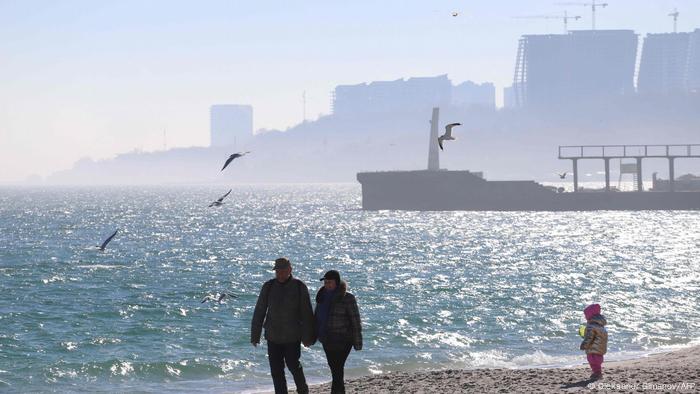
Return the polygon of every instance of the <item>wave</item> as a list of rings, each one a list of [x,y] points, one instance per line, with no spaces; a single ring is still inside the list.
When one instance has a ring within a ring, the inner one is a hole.
[[[583,352],[575,354],[561,355],[552,355],[538,350],[534,352],[516,356],[509,357],[501,352],[491,351],[471,353],[470,356],[477,361],[468,367],[469,369],[484,368],[511,368],[515,369],[538,368],[563,368],[586,364],[586,358]],[[614,361],[622,361],[647,357],[654,354],[665,353],[680,350],[700,345],[700,338],[682,344],[671,345],[642,350],[624,350],[609,352],[605,357],[607,362]]]
[[[459,354],[452,354],[453,360],[449,362],[442,361],[432,362],[427,352],[425,357],[421,357],[422,353],[418,353],[416,359],[394,363],[379,363],[369,360],[365,360],[368,366],[348,369],[345,374],[352,377],[357,377],[369,374],[373,375],[394,372],[402,372],[451,369],[467,369],[465,370],[504,368],[512,369],[547,368],[568,368],[587,364],[585,354],[581,352],[566,354],[549,354],[541,350],[519,355],[514,355],[506,350],[499,350],[476,351]],[[624,350],[609,352],[606,356],[606,362],[621,361],[643,358],[655,354],[676,351],[700,345],[700,338],[683,344],[665,346],[642,350]]]
[[[216,360],[187,359],[171,362],[158,361],[150,362],[142,362],[117,359],[111,359],[100,362],[76,363],[60,362],[50,366],[46,375],[48,382],[55,383],[67,380],[90,381],[102,378],[112,380],[117,377],[124,380],[167,381],[176,379],[189,380],[199,380],[224,377],[233,378],[239,378],[255,369],[265,373],[266,370],[246,360],[234,360],[228,359]]]
[[[96,269],[119,269],[125,267],[125,265],[114,265],[96,264],[93,264],[89,265],[80,265],[76,266],[77,268]]]

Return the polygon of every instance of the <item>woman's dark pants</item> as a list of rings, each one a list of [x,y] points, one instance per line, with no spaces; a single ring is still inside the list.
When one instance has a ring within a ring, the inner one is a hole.
[[[328,364],[331,370],[332,378],[331,394],[339,393],[337,394],[345,393],[344,378],[344,366],[353,345],[349,344],[324,344],[323,346],[327,359]]]

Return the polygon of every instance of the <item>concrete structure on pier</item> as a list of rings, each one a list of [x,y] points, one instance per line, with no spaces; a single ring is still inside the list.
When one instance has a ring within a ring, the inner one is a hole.
[[[691,174],[685,174],[678,177],[674,180],[675,190],[678,191],[689,191],[696,192],[700,191],[700,176],[695,175]],[[657,191],[670,191],[670,180],[661,179],[657,177],[657,173],[653,173],[652,178],[652,190]]]
[[[605,171],[605,191],[610,192],[610,159],[635,159],[637,172],[637,191],[643,191],[642,176],[642,161],[646,158],[664,158],[668,160],[669,166],[669,192],[675,192],[674,182],[675,160],[682,158],[700,158],[700,144],[687,144],[683,145],[593,145],[559,146],[559,159],[572,160],[573,172],[574,192],[579,191],[578,182],[578,160],[603,160]]]

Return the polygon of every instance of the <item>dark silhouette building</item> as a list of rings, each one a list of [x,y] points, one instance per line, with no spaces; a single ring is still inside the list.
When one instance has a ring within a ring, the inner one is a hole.
[[[692,94],[700,94],[700,29],[695,29],[693,33],[690,34],[689,41],[687,76],[687,83],[688,91]]]
[[[571,106],[588,103],[614,100],[626,94],[634,94],[634,73],[638,39],[636,34],[630,30],[587,30],[585,31],[572,31],[566,34],[536,35],[525,35],[520,40],[516,60],[516,67],[513,86],[516,106],[548,108],[554,107]]]
[[[350,115],[401,112],[410,112],[435,107],[453,107],[466,108],[477,106],[493,109],[495,105],[495,86],[491,83],[477,84],[469,80],[454,87],[446,74],[434,77],[421,77],[388,81],[377,81],[353,85],[338,85],[333,92],[333,115]]]
[[[689,93],[689,69],[690,41],[691,33],[676,33],[648,34],[644,40],[638,76],[637,90],[640,95],[676,95]]]
[[[436,106],[448,106],[451,101],[452,85],[446,74],[435,77],[426,77],[402,79],[391,81],[375,81],[368,84],[364,83],[355,85],[340,85],[336,87],[333,96],[333,113],[336,115],[351,114],[397,112],[409,110],[428,108]]]
[[[487,82],[479,84],[470,81],[466,81],[457,85],[452,88],[452,105],[456,107],[471,107],[475,106],[489,108],[493,109],[495,106],[495,86],[491,83]]]

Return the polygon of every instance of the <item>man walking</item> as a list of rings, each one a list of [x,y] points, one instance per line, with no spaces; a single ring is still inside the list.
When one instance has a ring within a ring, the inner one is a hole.
[[[308,393],[308,388],[300,361],[301,343],[307,347],[312,345],[314,341],[314,318],[307,286],[300,280],[293,278],[291,274],[292,268],[290,261],[286,258],[277,258],[274,266],[275,278],[268,281],[262,286],[255,308],[251,325],[251,343],[255,346],[259,345],[262,328],[265,327],[265,337],[268,347],[268,355],[272,378],[276,394],[284,394],[288,392],[284,369],[285,362],[294,379],[297,391],[301,394]]]

